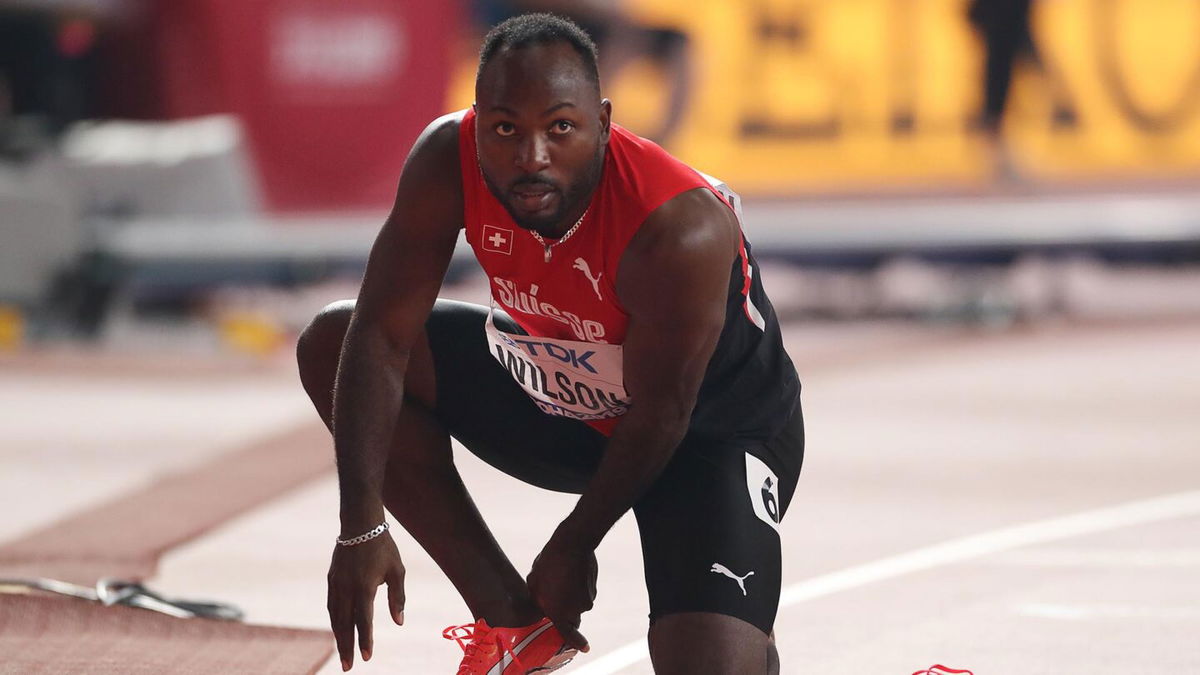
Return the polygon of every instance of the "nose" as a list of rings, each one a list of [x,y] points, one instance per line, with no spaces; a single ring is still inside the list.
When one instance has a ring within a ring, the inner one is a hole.
[[[541,134],[530,134],[519,140],[514,164],[525,173],[532,174],[545,170],[550,166],[549,143]]]

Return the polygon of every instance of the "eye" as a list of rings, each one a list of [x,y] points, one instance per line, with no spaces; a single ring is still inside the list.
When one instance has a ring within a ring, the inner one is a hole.
[[[501,122],[495,125],[495,130],[498,135],[504,137],[509,137],[515,135],[515,126],[508,122]]]
[[[562,119],[555,122],[550,129],[551,133],[560,135],[570,133],[575,127],[575,124],[568,120]]]

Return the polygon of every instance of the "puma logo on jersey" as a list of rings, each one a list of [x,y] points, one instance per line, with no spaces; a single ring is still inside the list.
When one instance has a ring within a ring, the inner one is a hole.
[[[744,582],[750,576],[755,575],[754,571],[749,572],[743,576],[739,576],[732,572],[730,569],[719,563],[713,563],[710,569],[710,572],[721,574],[735,580],[745,597],[747,593]]]
[[[593,277],[588,263],[582,258],[575,258],[573,269],[580,270],[591,283],[598,300],[604,301],[598,285],[603,273]]]

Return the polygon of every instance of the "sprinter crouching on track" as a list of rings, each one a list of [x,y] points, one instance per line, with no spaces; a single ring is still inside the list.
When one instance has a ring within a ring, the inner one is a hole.
[[[482,47],[473,107],[435,120],[419,138],[402,172],[394,207],[374,245],[359,298],[328,306],[300,336],[298,355],[303,385],[334,436],[341,496],[341,534],[330,566],[328,608],[344,670],[352,666],[356,630],[364,660],[372,650],[371,611],[378,586],[386,583],[394,620],[403,622],[403,565],[384,523],[385,507],[433,558],[463,596],[475,621],[445,631],[465,649],[459,674],[546,672],[589,648],[578,627],[596,594],[596,547],[621,515],[633,508],[640,531],[650,609],[649,648],[656,672],[753,674],[779,671],[772,631],[781,587],[781,550],[777,528],[796,487],[804,450],[799,383],[740,225],[737,195],[612,122],[612,104],[601,96],[594,43],[575,24],[541,13],[517,17],[494,27]],[[537,487],[581,494],[573,510],[551,535],[525,578],[498,546],[473,504],[452,462],[451,436],[492,466]],[[437,300],[441,282],[462,228],[491,285],[491,307]]]

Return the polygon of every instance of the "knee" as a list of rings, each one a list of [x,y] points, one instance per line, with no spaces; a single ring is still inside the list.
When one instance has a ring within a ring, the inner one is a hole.
[[[773,673],[771,657],[772,646],[769,635],[753,625],[735,617],[708,612],[680,612],[659,617],[652,626],[648,635],[652,662],[656,673],[693,675],[699,673],[717,675]]]
[[[320,311],[301,332],[296,342],[296,357],[301,379],[307,388],[313,378],[331,372],[336,372],[336,365],[354,307],[354,300],[344,300],[329,304]]]

